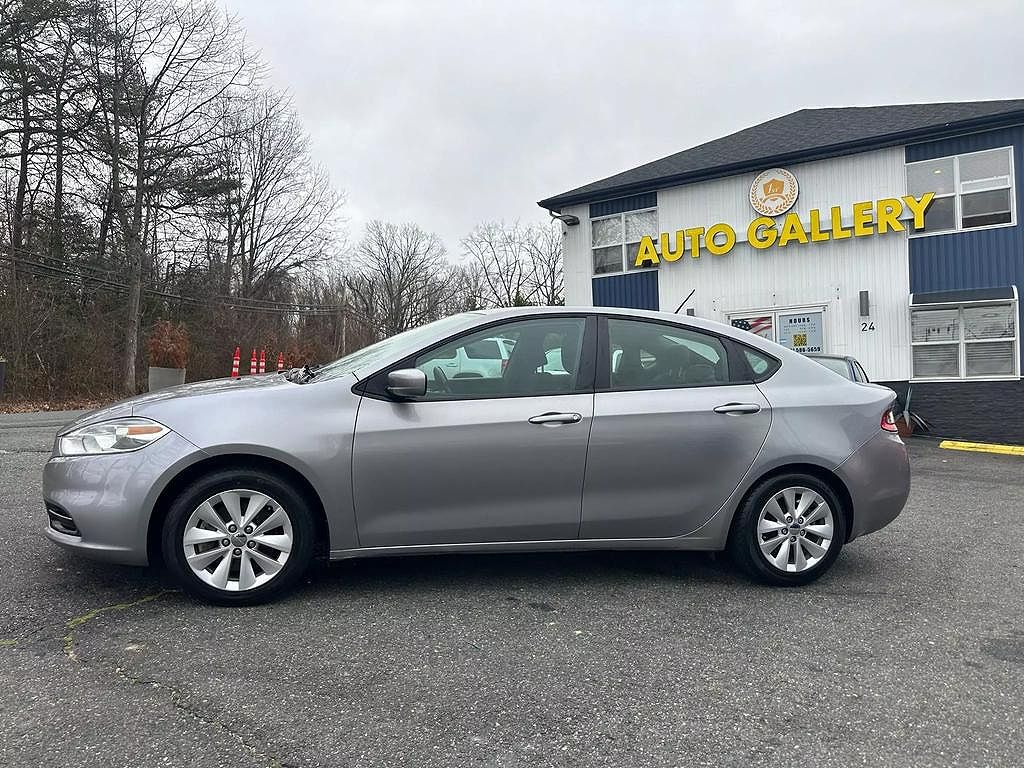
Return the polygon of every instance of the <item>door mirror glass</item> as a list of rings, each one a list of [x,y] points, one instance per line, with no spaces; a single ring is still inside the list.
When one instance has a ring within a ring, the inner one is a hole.
[[[402,369],[390,372],[387,378],[387,391],[395,397],[406,398],[422,397],[426,394],[427,386],[427,379],[423,371],[414,368],[410,369]]]

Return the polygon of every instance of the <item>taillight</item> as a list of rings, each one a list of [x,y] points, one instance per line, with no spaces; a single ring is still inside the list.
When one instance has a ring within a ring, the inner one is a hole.
[[[883,430],[894,433],[898,432],[895,415],[892,409],[888,409],[882,416],[880,425]]]

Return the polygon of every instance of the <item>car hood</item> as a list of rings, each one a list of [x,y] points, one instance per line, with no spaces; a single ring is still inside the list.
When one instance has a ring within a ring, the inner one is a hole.
[[[270,374],[211,380],[190,383],[164,389],[132,397],[82,415],[62,428],[58,434],[64,434],[76,428],[93,423],[132,416],[147,415],[150,409],[167,401],[284,386],[289,387],[297,386],[286,380],[283,374]]]

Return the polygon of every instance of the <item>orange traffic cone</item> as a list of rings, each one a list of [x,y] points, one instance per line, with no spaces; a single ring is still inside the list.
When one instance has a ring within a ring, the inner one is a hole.
[[[250,363],[250,375],[254,375],[257,370],[257,357],[256,350],[257,349],[253,348]]]
[[[279,372],[284,369],[284,358],[283,353],[279,353],[277,363],[277,371]]]
[[[240,353],[240,347],[236,346],[236,348],[233,355],[231,373],[231,377],[235,378],[239,377]]]
[[[261,349],[260,353],[259,362],[259,373],[264,374],[266,370],[266,353],[265,349]]]

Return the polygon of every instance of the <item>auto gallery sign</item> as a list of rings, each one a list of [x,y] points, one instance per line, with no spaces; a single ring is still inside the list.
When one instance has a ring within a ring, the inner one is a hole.
[[[760,215],[751,221],[746,230],[746,240],[754,249],[764,249],[886,234],[891,231],[900,232],[911,226],[915,231],[923,228],[925,213],[935,195],[931,192],[918,197],[909,195],[855,203],[848,207],[834,206],[825,214],[819,209],[810,209],[808,224],[804,223],[799,214],[791,211],[800,191],[795,176],[784,169],[772,169],[761,174],[754,180],[750,192],[750,205]],[[712,255],[720,256],[729,253],[737,242],[737,232],[730,224],[722,222],[706,227],[692,227],[678,230],[674,233],[660,233],[657,244],[654,237],[647,235],[641,239],[634,266],[639,267],[658,265],[661,261],[676,262],[688,253],[693,258],[700,258],[702,248]],[[852,222],[851,226],[843,226],[844,213]],[[908,214],[910,219],[906,226],[901,219]]]

